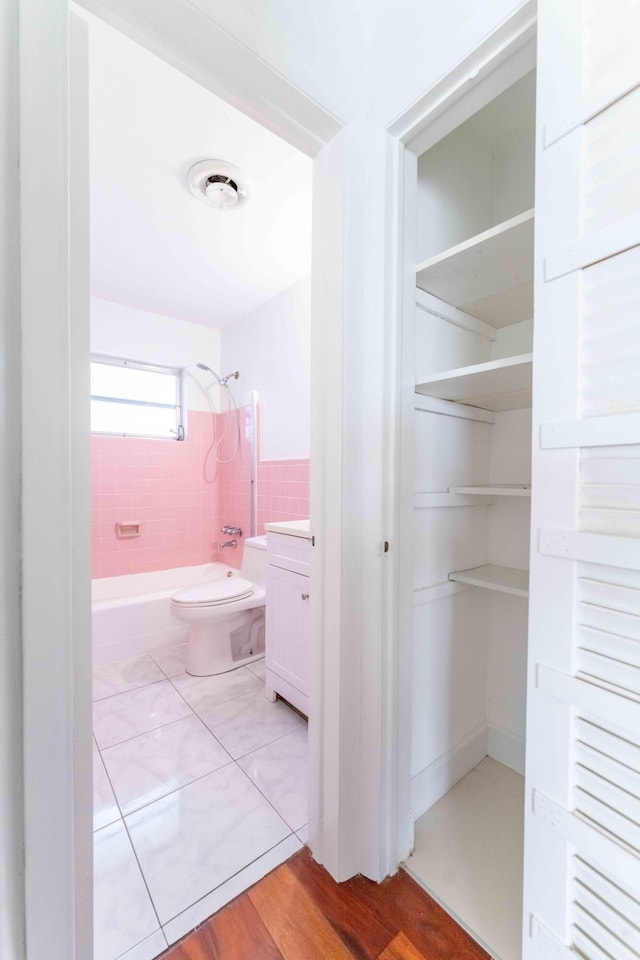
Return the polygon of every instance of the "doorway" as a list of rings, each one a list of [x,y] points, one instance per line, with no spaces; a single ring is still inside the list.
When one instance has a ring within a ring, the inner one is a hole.
[[[311,159],[103,22],[88,16],[91,219],[91,467],[93,615],[94,882],[94,954],[97,960],[156,956],[301,847],[307,838],[307,705],[281,680],[286,642],[308,663],[308,629],[300,619],[296,635],[284,636],[282,623],[289,615],[272,580],[280,581],[287,541],[309,548]],[[306,665],[297,671],[308,701],[309,680]]]

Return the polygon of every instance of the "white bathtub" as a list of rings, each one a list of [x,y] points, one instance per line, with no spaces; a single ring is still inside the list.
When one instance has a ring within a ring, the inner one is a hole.
[[[178,643],[187,638],[187,627],[179,623],[170,612],[170,600],[174,592],[183,586],[225,577],[230,570],[237,575],[238,571],[222,563],[211,563],[202,565],[92,580],[92,645],[94,666],[139,655]]]

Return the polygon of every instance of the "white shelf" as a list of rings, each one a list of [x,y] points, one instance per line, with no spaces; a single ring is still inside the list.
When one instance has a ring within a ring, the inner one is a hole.
[[[532,353],[464,367],[426,377],[416,384],[415,391],[420,394],[449,401],[461,402],[467,405],[497,412],[527,407],[531,406],[532,366]]]
[[[460,309],[495,328],[532,318],[533,312],[533,267],[534,211],[531,209],[418,264],[416,271],[416,285],[421,289]]]
[[[531,497],[531,489],[530,485],[520,484],[486,484],[484,485],[458,485],[449,487],[449,493],[453,494],[462,495],[497,496],[522,497]]]
[[[528,590],[529,572],[525,570],[494,565],[484,565],[467,570],[453,572],[449,574],[449,580],[504,593],[522,597],[528,597]]]

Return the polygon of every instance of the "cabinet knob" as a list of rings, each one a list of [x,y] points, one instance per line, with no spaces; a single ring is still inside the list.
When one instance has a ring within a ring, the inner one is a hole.
[[[301,596],[302,600],[308,600],[309,598],[309,593],[302,593]]]

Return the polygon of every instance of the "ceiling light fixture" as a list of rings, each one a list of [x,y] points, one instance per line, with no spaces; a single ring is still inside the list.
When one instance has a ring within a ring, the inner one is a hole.
[[[187,183],[192,194],[202,202],[220,211],[226,211],[238,208],[246,204],[249,196],[249,187],[247,177],[239,167],[225,161],[212,159],[207,159],[194,164],[189,170],[187,176]]]

